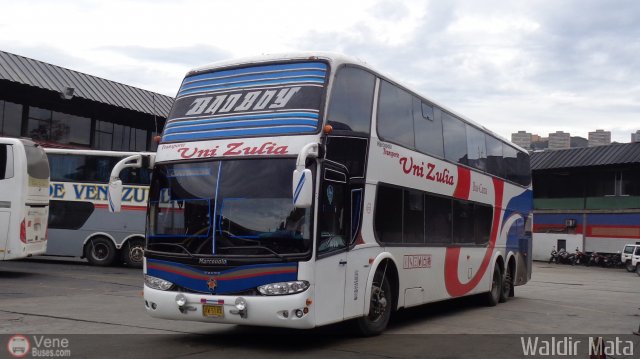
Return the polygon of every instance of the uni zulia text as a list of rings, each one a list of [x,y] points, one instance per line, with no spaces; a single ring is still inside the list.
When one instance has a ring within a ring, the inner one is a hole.
[[[622,356],[634,356],[634,342],[623,340],[618,337],[614,339],[603,339],[600,337],[588,337],[588,341],[577,340],[570,336],[566,336],[558,338],[554,337],[542,339],[538,337],[521,337],[521,343],[524,356],[574,356],[586,354],[591,355]]]

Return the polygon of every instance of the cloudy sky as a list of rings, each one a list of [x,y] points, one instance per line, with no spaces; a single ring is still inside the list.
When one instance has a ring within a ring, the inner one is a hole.
[[[17,54],[172,96],[176,93],[182,77],[191,68],[227,58],[300,50],[336,51],[357,57],[442,104],[509,138],[511,133],[522,129],[545,136],[550,132],[561,130],[583,137],[596,128],[611,130],[613,141],[630,142],[630,133],[640,129],[640,3],[636,0],[363,0],[315,1],[293,0],[113,0],[109,1],[49,0],[0,0],[0,50]]]

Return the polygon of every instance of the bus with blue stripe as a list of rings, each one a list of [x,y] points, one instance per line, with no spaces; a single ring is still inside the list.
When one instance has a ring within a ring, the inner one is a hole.
[[[513,296],[515,286],[525,284],[531,276],[531,182],[528,153],[487,129],[422,96],[363,62],[338,54],[306,53],[226,61],[189,71],[178,92],[155,155],[134,155],[120,162],[112,171],[109,189],[111,210],[118,211],[122,185],[118,175],[124,168],[146,166],[153,169],[149,190],[144,267],[144,301],[149,315],[165,319],[296,328],[309,328],[350,320],[366,336],[383,332],[394,310],[452,298],[472,295],[492,306]]]

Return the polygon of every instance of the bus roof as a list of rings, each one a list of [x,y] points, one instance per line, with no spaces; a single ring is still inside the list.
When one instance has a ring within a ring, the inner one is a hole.
[[[186,77],[196,74],[209,71],[220,68],[231,67],[235,67],[249,64],[264,63],[280,61],[322,60],[328,61],[334,67],[344,64],[351,64],[363,67],[378,75],[388,81],[396,84],[450,113],[460,118],[471,125],[480,129],[486,133],[499,139],[517,149],[528,154],[528,151],[482,125],[451,109],[423,95],[411,86],[397,80],[383,72],[378,70],[363,60],[335,52],[309,51],[307,52],[297,52],[273,54],[266,54],[258,56],[239,58],[219,61],[193,69],[187,73]]]

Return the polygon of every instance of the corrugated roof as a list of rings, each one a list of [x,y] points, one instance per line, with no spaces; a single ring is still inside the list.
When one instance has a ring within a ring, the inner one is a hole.
[[[73,96],[111,105],[139,112],[160,116],[166,118],[171,108],[174,99],[171,97],[75,71],[10,53],[0,51],[0,80],[6,80],[53,91],[60,92],[69,87],[74,88]]]
[[[549,150],[542,152],[534,152],[531,156],[531,169],[536,170],[598,166],[628,164],[640,163],[640,141],[635,143],[619,144],[582,148],[577,148],[561,150]]]

